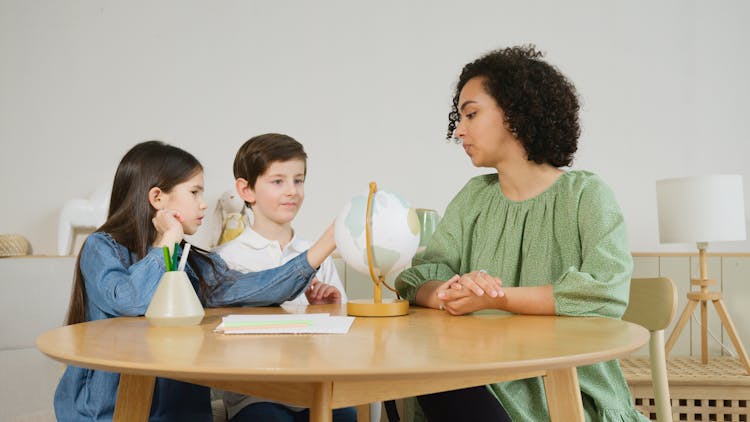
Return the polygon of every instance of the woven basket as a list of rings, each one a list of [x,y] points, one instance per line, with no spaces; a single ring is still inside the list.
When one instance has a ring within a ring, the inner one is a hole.
[[[15,234],[2,234],[0,237],[0,257],[5,257],[27,255],[31,254],[32,250],[31,245],[25,237]]]

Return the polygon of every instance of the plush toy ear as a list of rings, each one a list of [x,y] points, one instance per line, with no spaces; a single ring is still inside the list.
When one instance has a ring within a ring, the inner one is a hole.
[[[217,246],[223,230],[223,197],[217,198],[217,200],[215,209],[211,218],[211,248]]]

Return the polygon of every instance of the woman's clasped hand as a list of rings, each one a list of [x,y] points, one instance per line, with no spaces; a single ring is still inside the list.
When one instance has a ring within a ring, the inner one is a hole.
[[[493,307],[491,302],[502,299],[505,295],[502,285],[502,280],[489,274],[486,270],[478,270],[461,275],[456,275],[437,288],[436,294],[441,303],[440,309],[443,309],[452,314],[459,315],[470,313],[483,309]]]

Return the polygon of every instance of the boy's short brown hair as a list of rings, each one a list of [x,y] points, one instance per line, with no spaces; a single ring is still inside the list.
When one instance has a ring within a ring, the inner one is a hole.
[[[305,161],[305,175],[307,155],[301,143],[287,135],[275,133],[268,133],[260,135],[251,138],[242,145],[237,152],[234,160],[233,167],[235,180],[241,178],[246,180],[249,187],[254,188],[258,177],[264,173],[270,166],[273,162],[299,159]]]

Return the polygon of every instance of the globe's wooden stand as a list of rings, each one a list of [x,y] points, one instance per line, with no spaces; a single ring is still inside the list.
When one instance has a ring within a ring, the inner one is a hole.
[[[347,301],[347,314],[351,316],[378,317],[400,316],[408,314],[409,306],[408,301],[401,299],[387,299],[381,302],[376,302],[371,299],[360,299]]]
[[[381,277],[375,284],[374,291],[374,295],[373,299],[363,299],[351,300],[347,302],[347,314],[351,316],[399,316],[408,314],[409,305],[407,300],[401,299],[382,299],[382,284],[384,281]],[[372,267],[369,268],[372,274]]]
[[[375,182],[371,182],[369,186],[369,191],[366,210],[366,246],[369,270],[370,275],[374,284],[374,292],[373,299],[367,299],[351,300],[347,302],[347,314],[351,316],[381,317],[394,316],[400,316],[408,314],[409,305],[407,300],[399,298],[382,300],[382,286],[387,285],[384,276],[376,276],[373,267],[372,238],[371,218],[372,210],[372,202],[373,196],[377,189]]]

